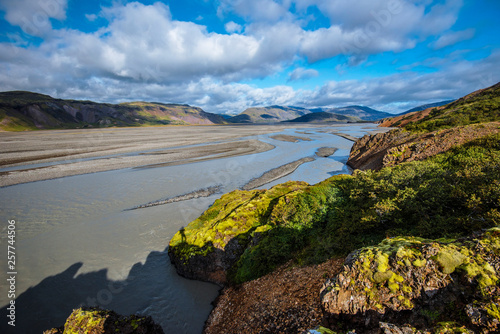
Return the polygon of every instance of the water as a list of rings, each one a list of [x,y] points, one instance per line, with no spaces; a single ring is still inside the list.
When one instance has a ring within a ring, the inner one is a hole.
[[[319,131],[333,129],[332,128],[290,129],[280,133],[310,138],[314,140],[294,143],[275,140],[266,135],[247,137],[258,139],[276,145],[275,149],[263,153],[176,166],[141,169],[127,169],[75,176],[0,188],[1,214],[0,264],[2,272],[0,303],[2,310],[0,333],[34,333],[62,325],[73,309],[83,305],[99,305],[125,315],[136,313],[150,316],[164,328],[165,332],[186,333],[200,333],[212,307],[211,302],[216,298],[219,288],[213,284],[187,280],[178,276],[169,260],[166,247],[170,239],[180,228],[196,218],[224,193],[240,188],[250,180],[271,169],[307,156],[313,156],[317,148],[325,146],[339,148],[334,155],[301,165],[294,173],[266,185],[267,187],[290,180],[300,180],[315,184],[335,174],[348,172],[345,165],[352,142],[343,138]],[[5,278],[7,271],[7,226],[9,218],[16,221],[16,328],[7,325],[6,311],[8,286]],[[221,186],[221,193],[208,197],[135,210],[126,210],[142,204],[187,193],[211,186]],[[337,127],[338,131],[360,137],[376,127],[366,124]]]

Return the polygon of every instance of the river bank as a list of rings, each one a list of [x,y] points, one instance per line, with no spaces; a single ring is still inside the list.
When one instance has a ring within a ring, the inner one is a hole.
[[[28,133],[5,133],[0,136],[2,157],[11,158],[9,167],[4,165],[1,172],[105,159],[111,157],[170,156],[164,153],[187,148],[191,151],[213,145],[222,152],[225,144],[260,142],[275,148],[260,153],[232,156],[152,168],[125,168],[13,185],[0,188],[0,199],[2,203],[2,225],[12,218],[17,221],[16,240],[17,269],[22,275],[16,283],[18,315],[26,320],[19,324],[19,332],[37,332],[61,325],[75,307],[80,305],[99,306],[124,314],[151,315],[166,331],[199,334],[212,308],[219,289],[216,285],[188,280],[178,276],[168,259],[166,244],[178,230],[201,215],[221,194],[233,191],[270,170],[308,156],[314,156],[319,147],[339,148],[331,157],[321,157],[300,166],[293,173],[262,186],[267,188],[290,179],[302,180],[311,184],[317,183],[334,174],[346,172],[345,164],[352,142],[319,130],[331,130],[332,126],[263,126],[206,126],[184,127],[39,131]],[[359,137],[376,129],[375,124],[349,125],[336,125],[335,129]],[[300,131],[307,131],[310,141],[289,142],[272,139],[271,135],[301,136]],[[26,164],[13,161],[15,149],[26,152]],[[71,161],[61,157],[43,157],[47,153],[71,153]],[[103,132],[87,145],[82,144],[88,134],[97,134]],[[8,303],[6,296],[0,296],[1,307]],[[6,281],[0,281],[0,289],[4,290]],[[0,265],[6,265],[5,258],[0,258]],[[143,205],[148,206],[137,210],[129,210]]]

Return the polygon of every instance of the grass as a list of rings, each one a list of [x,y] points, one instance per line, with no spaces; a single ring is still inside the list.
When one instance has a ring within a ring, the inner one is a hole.
[[[458,126],[472,124],[482,123],[500,120],[500,85],[498,84],[477,93],[473,93],[470,97],[465,97],[454,102],[441,109],[434,108],[429,115],[419,121],[410,123],[404,126],[406,130],[417,133],[426,132],[431,132],[436,130],[452,128]]]

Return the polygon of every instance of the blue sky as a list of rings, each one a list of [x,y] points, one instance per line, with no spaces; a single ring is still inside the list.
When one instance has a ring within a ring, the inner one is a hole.
[[[100,1],[85,0],[0,0],[0,91],[25,90],[43,93],[59,98],[82,99],[113,103],[138,100],[192,104],[211,112],[237,114],[249,107],[279,104],[307,107],[331,107],[357,104],[395,113],[426,103],[457,98],[500,81],[500,1],[496,0],[247,0]]]

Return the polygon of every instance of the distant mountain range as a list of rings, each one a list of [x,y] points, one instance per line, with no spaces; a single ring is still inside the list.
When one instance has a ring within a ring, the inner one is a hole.
[[[89,101],[82,101],[55,99],[47,95],[22,91],[0,92],[0,130],[15,131],[43,129],[73,128],[94,127],[125,126],[177,125],[202,124],[222,124],[226,123],[223,117],[217,114],[208,113],[199,108],[186,105],[140,102],[113,104],[98,103]]]
[[[348,123],[355,122],[360,122],[361,120],[359,117],[343,115],[336,114],[329,112],[315,112],[304,115],[299,117],[292,120],[284,121],[285,122],[309,123],[317,123],[338,122]]]
[[[353,105],[355,106],[350,106],[335,108],[325,108],[313,109],[312,112],[319,111],[325,111],[336,114],[343,115],[358,117],[364,121],[376,121],[385,118],[393,116],[393,114],[376,110],[368,107]]]
[[[239,123],[250,124],[288,122],[315,123],[379,121],[395,115],[362,106],[350,106],[334,108],[317,108],[309,109],[292,106],[279,106],[257,107],[249,108],[240,114],[235,116],[222,115],[206,112],[200,108],[181,104],[170,104],[150,102],[135,102],[116,104],[98,103],[90,101],[67,100],[57,99],[41,94],[23,91],[0,92],[0,130],[9,131],[17,131],[41,129],[79,128],[92,127],[175,125],[201,125]],[[398,115],[402,115],[431,107],[439,107],[451,101],[444,101],[437,103],[421,106]]]
[[[246,109],[244,112],[227,120],[232,123],[264,123],[288,121],[305,122],[344,122],[367,121],[374,121],[393,116],[392,114],[387,113],[375,110],[368,107],[360,106],[350,106],[338,108],[319,108],[309,109],[291,106],[271,106],[269,107],[258,107]],[[320,114],[315,117],[314,114]]]
[[[298,117],[311,113],[308,109],[290,106],[275,106],[263,107],[259,107],[249,108],[240,114],[235,116],[228,119],[229,122],[234,123],[268,123],[285,121],[292,120]]]

